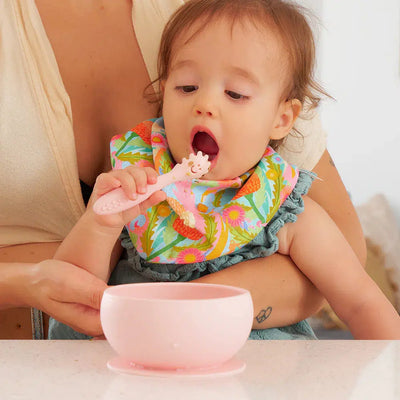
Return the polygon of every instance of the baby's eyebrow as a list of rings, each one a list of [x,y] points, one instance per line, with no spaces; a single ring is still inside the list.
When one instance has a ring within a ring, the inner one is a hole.
[[[186,67],[192,67],[196,65],[196,64],[193,60],[189,59],[183,59],[185,60],[181,60],[175,63],[172,63],[171,67],[171,71],[179,69]]]
[[[246,69],[240,67],[234,66],[230,66],[229,68],[229,72],[235,75],[241,76],[242,77],[250,81],[254,84],[258,86],[260,85],[260,82],[256,75],[254,74],[250,71]]]

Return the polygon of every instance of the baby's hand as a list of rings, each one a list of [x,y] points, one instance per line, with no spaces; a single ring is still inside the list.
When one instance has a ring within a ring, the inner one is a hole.
[[[114,170],[110,172],[101,174],[97,177],[92,196],[88,206],[91,210],[95,201],[103,195],[114,189],[121,187],[124,191],[127,197],[132,200],[136,199],[138,194],[145,194],[147,191],[147,186],[156,183],[158,175],[155,170],[149,167],[142,168],[131,166],[121,170]],[[140,204],[125,211],[110,215],[97,215],[96,220],[103,225],[112,227],[121,226],[121,227],[129,222],[145,211],[150,207],[155,205],[164,200],[166,196],[164,192],[160,190],[154,193],[146,200]]]

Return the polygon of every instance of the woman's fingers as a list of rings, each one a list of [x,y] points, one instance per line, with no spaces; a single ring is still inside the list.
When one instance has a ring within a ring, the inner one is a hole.
[[[106,337],[103,335],[99,335],[101,336],[97,336],[93,337],[93,340],[106,340]]]
[[[47,310],[45,310],[49,315],[53,316],[56,320],[69,326],[76,331],[92,336],[97,336],[102,335],[103,332],[100,320],[100,312],[98,310],[78,304],[68,303],[62,303],[55,301],[49,301]]]
[[[94,309],[100,309],[101,302],[104,291],[107,287],[106,283],[85,270],[78,267],[73,266],[71,267],[78,269],[73,271],[64,282],[66,284],[62,286],[61,290],[53,294],[53,299],[62,302],[76,303],[84,305]]]
[[[72,264],[58,260],[46,260],[38,264],[40,269],[37,273],[37,285],[44,295],[56,301],[62,302],[82,304],[99,310],[103,292],[107,287],[106,283],[87,271]]]
[[[32,298],[31,304],[49,314],[57,320],[73,327],[75,330],[92,335],[98,335],[102,333],[99,315],[99,311],[102,297],[104,291],[107,287],[106,283],[96,277],[88,272],[74,265],[58,260],[46,260],[34,266],[34,271],[30,295]]]

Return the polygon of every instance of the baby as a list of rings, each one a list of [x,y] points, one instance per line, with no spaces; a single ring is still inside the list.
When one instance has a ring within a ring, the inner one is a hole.
[[[187,280],[228,267],[247,259],[267,256],[277,251],[290,257],[326,298],[339,316],[349,327],[356,339],[400,339],[400,316],[365,271],[336,225],[319,205],[305,195],[314,175],[286,163],[275,150],[291,130],[304,105],[315,107],[319,99],[315,92],[323,92],[312,78],[314,59],[314,44],[311,31],[299,8],[283,0],[191,0],[174,14],[163,33],[159,57],[159,80],[162,98],[162,119],[145,121],[126,134],[112,138],[111,155],[114,171],[98,176],[89,208],[56,252],[55,258],[78,265],[107,281],[111,272],[110,264],[112,250],[125,224],[138,255],[132,267],[146,279],[165,280],[166,275],[178,274],[181,280]],[[199,151],[208,155],[212,168],[200,179],[174,183],[154,193],[144,202],[128,210],[110,215],[98,215],[93,210],[93,202],[115,188],[122,188],[128,198],[134,199],[157,181],[157,176],[167,173],[190,154]]]

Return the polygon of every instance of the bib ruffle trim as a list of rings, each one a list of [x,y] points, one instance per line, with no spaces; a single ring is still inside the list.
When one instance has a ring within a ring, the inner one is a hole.
[[[120,238],[122,245],[127,251],[126,255],[131,268],[147,280],[169,282],[184,281],[182,282],[193,280],[210,273],[216,272],[243,261],[269,256],[277,251],[279,246],[279,241],[276,235],[281,228],[287,223],[295,222],[298,216],[304,209],[304,202],[302,196],[306,195],[316,175],[312,172],[300,170],[298,181],[290,194],[269,223],[253,240],[234,253],[227,254],[212,260],[205,261],[187,264],[169,264],[153,263],[147,262],[140,257],[131,240],[127,231],[125,229]]]

